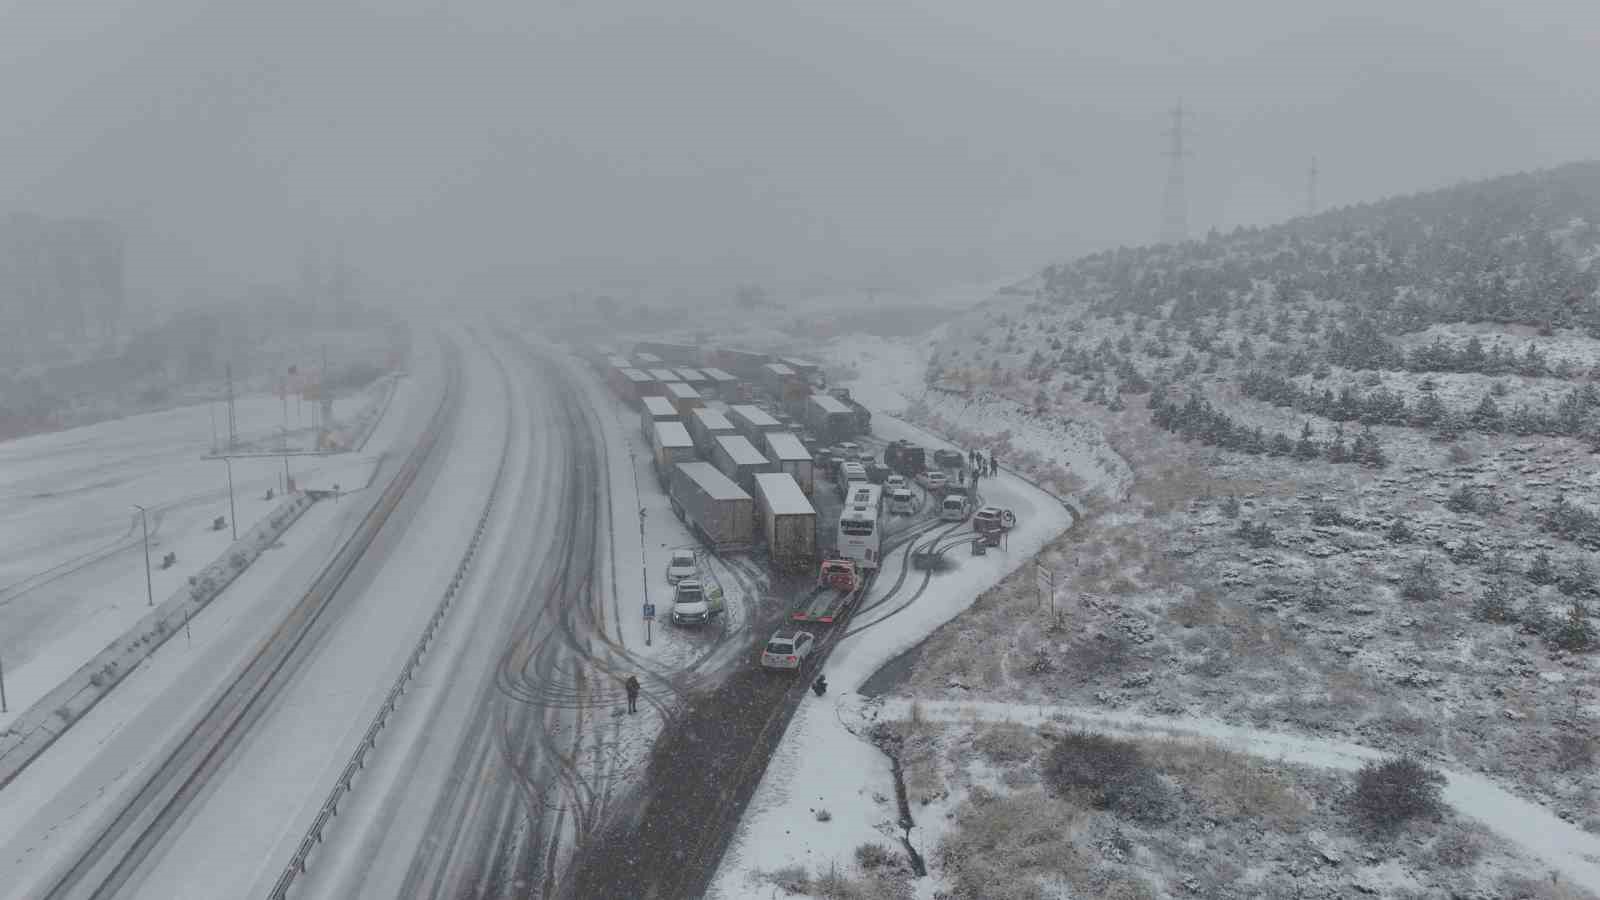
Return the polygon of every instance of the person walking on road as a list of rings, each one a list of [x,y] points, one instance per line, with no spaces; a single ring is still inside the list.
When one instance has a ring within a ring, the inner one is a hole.
[[[625,686],[628,702],[628,712],[631,714],[636,713],[636,706],[637,700],[640,690],[640,684],[636,676],[630,674],[625,682]]]
[[[958,472],[958,484],[965,487],[966,479],[966,469],[964,468]]]

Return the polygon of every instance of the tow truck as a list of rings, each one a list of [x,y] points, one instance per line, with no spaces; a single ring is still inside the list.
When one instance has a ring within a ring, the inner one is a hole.
[[[793,621],[831,623],[844,609],[861,585],[860,572],[852,559],[825,559],[820,565],[816,585],[797,599],[791,617]]]

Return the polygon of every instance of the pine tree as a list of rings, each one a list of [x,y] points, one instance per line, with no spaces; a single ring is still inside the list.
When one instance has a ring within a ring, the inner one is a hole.
[[[1548,552],[1540,551],[1530,565],[1527,575],[1528,579],[1535,584],[1546,585],[1554,583],[1559,578]]]
[[[1302,460],[1308,460],[1316,458],[1319,453],[1311,423],[1308,419],[1304,424],[1299,438],[1294,447],[1293,453],[1296,458]]]
[[[1500,577],[1486,585],[1474,604],[1474,617],[1481,621],[1503,623],[1511,621],[1513,617],[1513,610],[1510,587],[1506,578]]]

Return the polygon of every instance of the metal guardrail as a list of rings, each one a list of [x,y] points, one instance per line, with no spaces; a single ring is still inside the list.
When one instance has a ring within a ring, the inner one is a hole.
[[[338,814],[339,803],[352,791],[357,774],[363,770],[369,754],[376,748],[377,737],[396,710],[407,685],[414,676],[461,587],[477,554],[491,514],[497,503],[509,453],[510,439],[509,431],[489,496],[464,554],[449,584],[396,680],[307,831],[268,896],[273,900],[285,900],[293,883],[307,871],[308,861],[315,848],[322,843],[327,826]]]

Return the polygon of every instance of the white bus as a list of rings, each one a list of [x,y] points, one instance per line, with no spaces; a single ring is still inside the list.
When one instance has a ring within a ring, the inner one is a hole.
[[[844,508],[840,515],[837,539],[837,551],[840,556],[855,561],[862,569],[877,569],[880,564],[881,540],[883,520],[882,487],[877,485],[854,483],[850,485]]]

